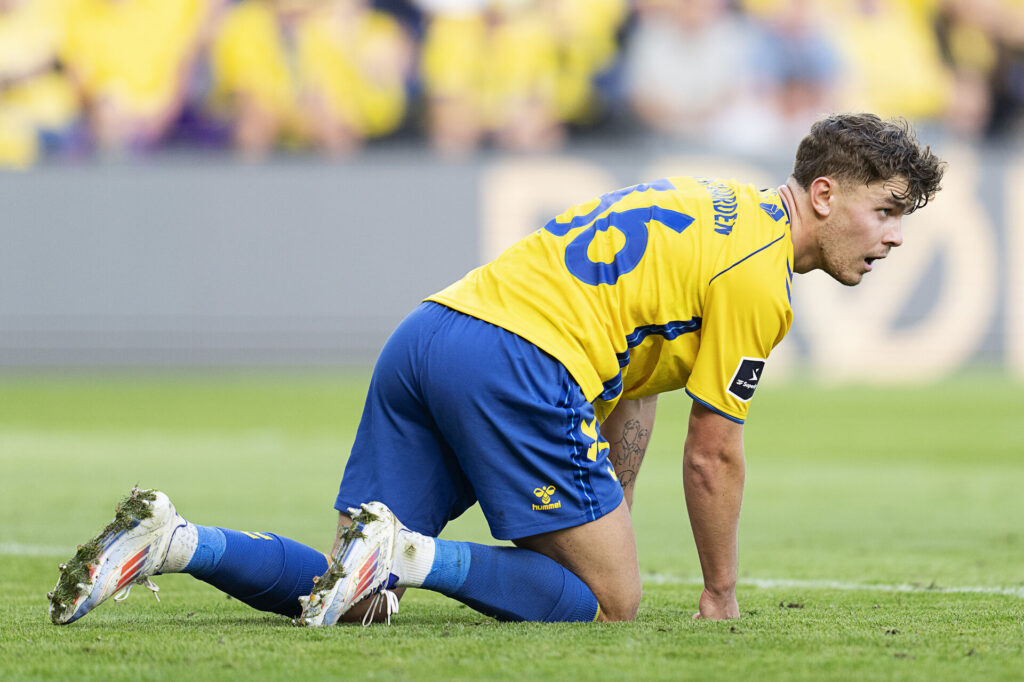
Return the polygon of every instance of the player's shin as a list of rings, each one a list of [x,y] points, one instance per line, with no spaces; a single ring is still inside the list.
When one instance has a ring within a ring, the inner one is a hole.
[[[418,586],[401,579],[399,585],[417,586],[449,596],[485,614],[504,621],[576,622],[596,620],[599,611],[598,602],[592,591],[573,573],[548,557],[526,549],[492,546],[427,538],[433,545],[433,561]]]
[[[195,548],[183,564],[178,556],[178,564],[166,568],[190,574],[254,608],[291,617],[298,615],[301,610],[298,597],[309,593],[313,586],[313,578],[323,573],[328,565],[326,557],[318,551],[293,540],[270,533],[254,532],[241,532],[222,528],[191,525],[195,530]],[[188,539],[183,539],[182,545],[188,547]]]

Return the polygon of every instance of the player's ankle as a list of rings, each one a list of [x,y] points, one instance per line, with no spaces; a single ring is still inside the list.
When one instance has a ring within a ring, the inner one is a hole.
[[[176,526],[172,532],[172,536],[163,562],[159,569],[159,573],[172,573],[181,572],[193,557],[199,544],[198,530],[196,526],[177,514]]]
[[[460,588],[466,579],[471,562],[471,543],[434,539],[434,556],[430,570],[422,582],[422,587],[449,595],[453,593]]]
[[[433,538],[403,528],[397,533],[396,540],[395,555],[392,572],[398,578],[395,586],[404,587],[420,587],[433,566],[435,554],[435,543]]]

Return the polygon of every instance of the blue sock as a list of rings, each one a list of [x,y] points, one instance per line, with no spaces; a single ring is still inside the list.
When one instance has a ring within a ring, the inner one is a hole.
[[[472,543],[435,539],[435,555],[433,564],[422,586],[449,596],[489,616],[505,621],[574,622],[595,620],[599,610],[597,599],[585,583],[570,571],[548,557],[526,549],[488,546]]]
[[[237,599],[257,609],[294,617],[302,611],[297,598],[311,592],[313,585],[312,579],[324,573],[328,567],[327,558],[318,551],[287,538],[268,533],[247,533],[221,528],[196,525],[199,541],[195,554],[183,570]]]

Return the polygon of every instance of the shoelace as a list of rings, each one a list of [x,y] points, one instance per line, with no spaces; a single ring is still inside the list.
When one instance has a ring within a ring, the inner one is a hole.
[[[137,579],[129,584],[119,592],[113,596],[113,601],[120,602],[128,598],[132,587],[136,584],[139,584],[152,591],[153,595],[159,603],[160,599],[158,593],[160,589],[148,576]]]
[[[393,591],[387,590],[382,590],[373,595],[369,607],[366,612],[361,624],[365,627],[371,624],[379,611],[384,614],[386,618],[386,623],[390,626],[390,617],[399,611],[399,598]]]

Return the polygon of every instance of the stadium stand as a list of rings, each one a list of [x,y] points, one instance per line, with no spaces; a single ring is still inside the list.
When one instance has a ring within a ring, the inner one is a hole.
[[[136,155],[158,153],[169,146],[214,145],[257,157],[280,151],[344,155],[379,140],[396,139],[461,156],[483,147],[527,152],[553,150],[581,133],[605,136],[646,132],[753,151],[769,140],[781,144],[822,110],[865,109],[937,126],[967,140],[1020,139],[1024,97],[1024,2],[1020,0],[687,0],[60,0],[0,0],[0,167],[28,168],[38,161],[103,154]],[[194,135],[194,129],[225,133]]]

